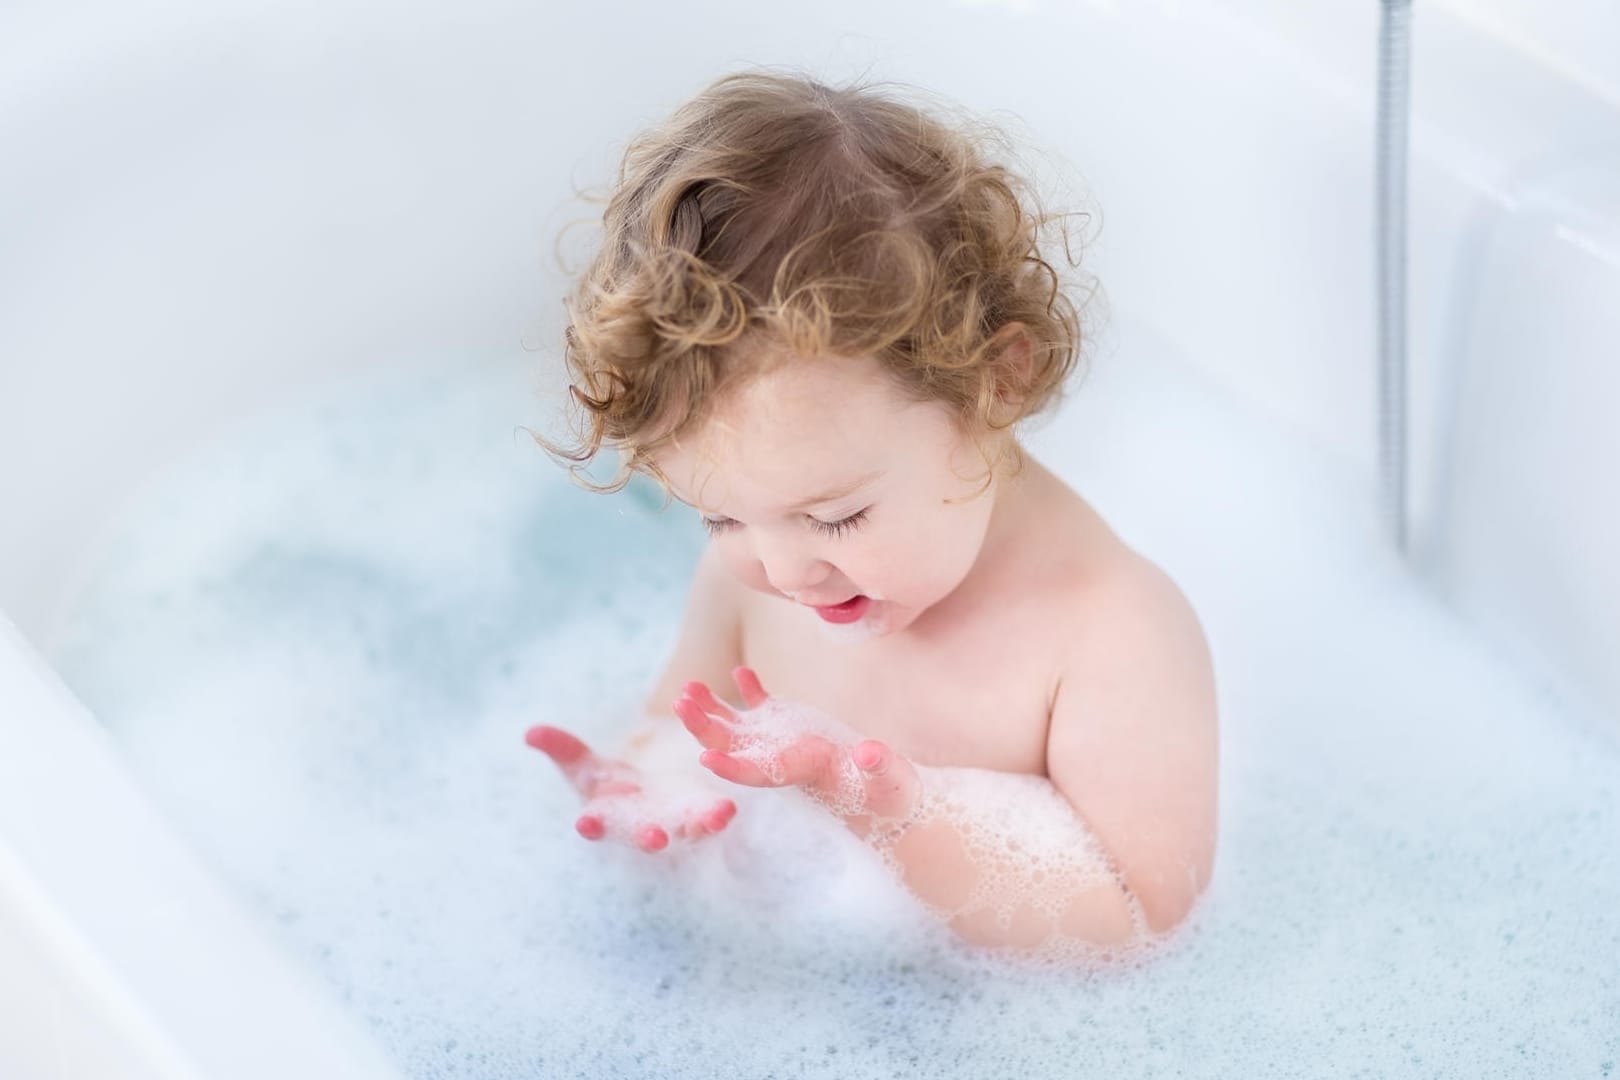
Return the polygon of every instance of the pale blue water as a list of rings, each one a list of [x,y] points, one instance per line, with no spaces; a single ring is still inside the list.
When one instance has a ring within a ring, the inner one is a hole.
[[[678,504],[660,516],[645,489],[609,498],[578,490],[513,427],[546,419],[523,374],[474,363],[343,386],[249,425],[159,479],[126,520],[78,609],[57,661],[186,835],[415,1077],[549,1077],[1612,1076],[1620,1059],[1620,759],[1613,722],[1583,715],[1475,638],[1382,556],[1347,476],[1203,387],[1173,356],[1136,338],[1030,443],[1132,542],[1176,576],[1200,612],[1215,650],[1223,720],[1221,841],[1214,884],[1193,925],[1147,968],[1094,978],[1041,975],[977,963],[948,947],[833,834],[747,798],[732,852],[757,867],[750,876],[585,844],[572,833],[573,796],[521,736],[542,719],[612,744],[662,665],[703,533]],[[798,831],[770,849],[773,827]]]

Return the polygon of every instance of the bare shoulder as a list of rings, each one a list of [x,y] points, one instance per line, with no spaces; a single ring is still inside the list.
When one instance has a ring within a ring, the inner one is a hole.
[[[713,545],[706,548],[695,566],[676,643],[662,673],[646,700],[646,711],[660,715],[668,714],[687,681],[702,680],[721,698],[730,698],[733,688],[731,671],[742,663],[741,644],[742,599],[739,584],[725,568]]]
[[[1142,906],[1150,928],[1158,933],[1181,921],[1208,883],[1213,867],[1217,813],[1218,727],[1213,667],[1205,633],[1188,599],[1166,572],[1121,543],[1115,543],[1094,572],[1078,576],[1064,592],[1066,640],[1048,734],[1048,774],[1101,841]]]

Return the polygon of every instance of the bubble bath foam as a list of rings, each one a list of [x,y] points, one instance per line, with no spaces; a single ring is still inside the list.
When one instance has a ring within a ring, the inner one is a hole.
[[[578,838],[576,795],[521,735],[536,722],[567,727],[608,753],[620,748],[672,643],[702,531],[695,517],[634,490],[608,498],[579,489],[518,430],[544,418],[525,373],[473,366],[346,385],[245,426],[157,479],[126,514],[77,605],[54,659],[177,826],[294,954],[326,978],[410,1077],[989,1077],[1339,1075],[1620,1075],[1620,753],[1608,733],[1561,714],[1538,685],[1509,671],[1376,555],[1340,509],[1348,483],[1165,362],[1146,356],[1094,373],[1070,423],[1030,446],[1185,587],[1210,632],[1222,696],[1222,818],[1215,879],[1191,921],[1146,964],[1054,975],[963,950],[889,878],[881,860],[796,791],[734,789],[738,820],[714,842],[654,856]],[[680,768],[685,734],[671,716],[656,754]]]

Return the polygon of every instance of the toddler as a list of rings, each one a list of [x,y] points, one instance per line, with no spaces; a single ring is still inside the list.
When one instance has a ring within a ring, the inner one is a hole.
[[[1042,249],[1043,229],[1062,216],[1042,214],[1028,182],[993,156],[1004,136],[992,124],[941,115],[867,85],[833,86],[763,68],[722,77],[628,147],[604,215],[605,241],[570,298],[566,346],[578,442],[541,444],[578,470],[605,446],[620,452],[621,470],[606,492],[643,473],[698,510],[713,539],[697,565],[677,646],[645,704],[651,719],[617,758],[598,754],[560,727],[533,727],[526,740],[556,763],[585,801],[575,828],[587,840],[622,840],[650,853],[720,834],[738,811],[724,786],[799,789],[880,853],[905,887],[969,943],[1005,948],[1126,947],[1166,932],[1186,917],[1210,878],[1216,837],[1217,724],[1211,659],[1197,619],[1173,581],[1121,541],[1087,503],[1018,444],[1015,425],[1056,403],[1081,351],[1080,316]]]

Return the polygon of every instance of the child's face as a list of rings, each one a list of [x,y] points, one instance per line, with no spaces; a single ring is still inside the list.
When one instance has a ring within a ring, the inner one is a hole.
[[[1000,480],[978,497],[987,470],[983,456],[942,405],[916,403],[901,395],[874,359],[817,358],[790,362],[755,378],[722,403],[696,434],[653,456],[678,498],[698,508],[733,574],[754,589],[804,606],[804,616],[836,627],[841,615],[812,610],[864,595],[873,601],[844,608],[842,620],[861,610],[856,636],[898,632],[953,591],[966,577],[982,549]]]

